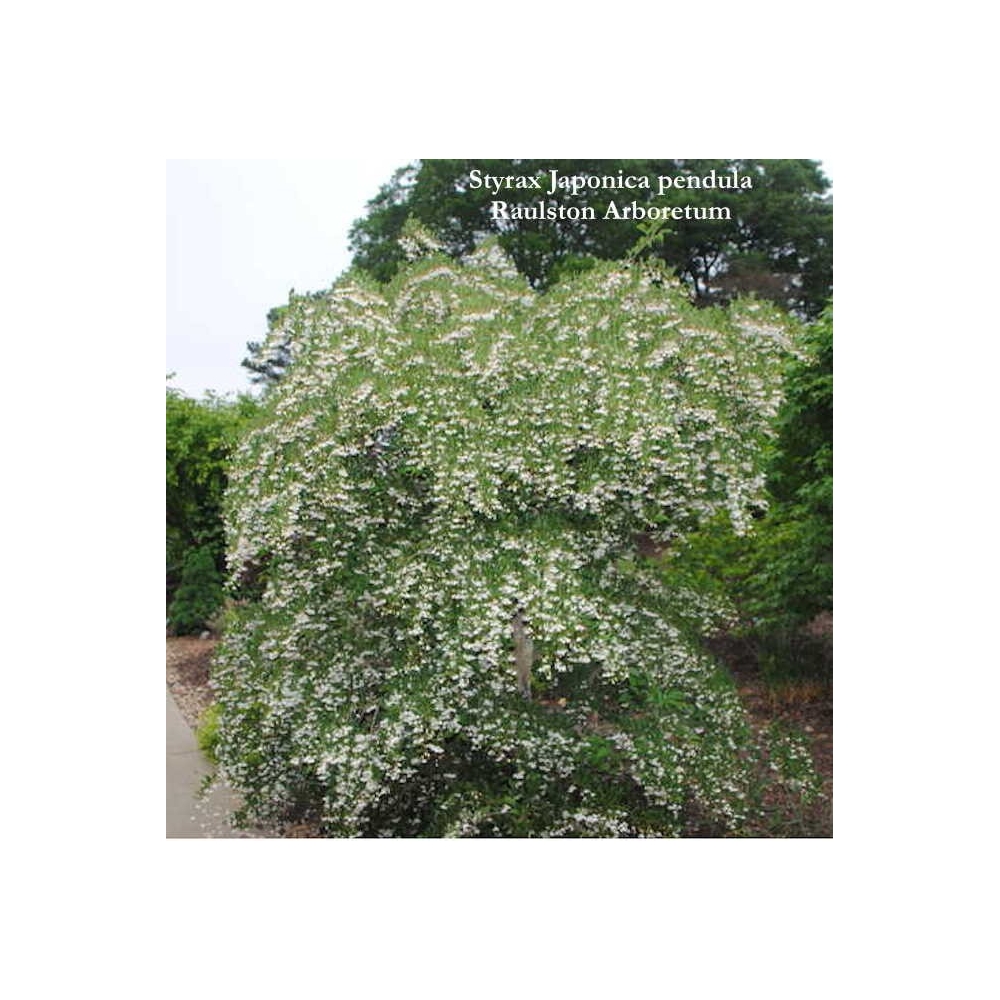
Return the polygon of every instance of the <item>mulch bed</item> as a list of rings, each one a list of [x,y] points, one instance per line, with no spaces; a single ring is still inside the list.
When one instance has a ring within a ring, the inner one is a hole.
[[[209,683],[209,673],[211,661],[217,642],[215,638],[202,639],[195,637],[168,637],[166,641],[166,677],[167,685],[188,725],[196,729],[205,710],[212,704],[213,698]]]
[[[762,729],[774,723],[805,736],[808,740],[814,765],[822,780],[822,797],[803,815],[794,815],[790,805],[779,791],[770,791],[764,800],[770,816],[757,833],[762,836],[832,837],[833,763],[833,687],[819,682],[800,681],[778,686],[769,685],[762,677],[752,650],[746,643],[728,636],[719,636],[709,642],[709,649],[727,668],[735,680],[742,701],[755,727]],[[832,622],[816,624],[816,631],[832,639]]]

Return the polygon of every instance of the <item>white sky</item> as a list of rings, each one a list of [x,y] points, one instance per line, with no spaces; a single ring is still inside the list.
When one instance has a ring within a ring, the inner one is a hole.
[[[266,315],[271,307],[284,304],[292,287],[301,293],[325,288],[349,265],[348,230],[393,171],[407,162],[405,158],[343,161],[167,161],[167,332],[166,371],[177,373],[170,383],[192,396],[209,388],[222,393],[249,389],[248,373],[241,366],[247,340],[261,340],[266,331]]]
[[[223,393],[249,390],[248,372],[240,366],[249,340],[261,340],[266,332],[266,313],[273,307],[286,303],[291,287],[301,293],[326,288],[349,265],[348,229],[395,170],[409,162],[405,156],[353,160],[291,161],[177,160],[167,162],[167,324],[166,371],[176,373],[170,384],[195,397],[209,389]],[[823,160],[825,173],[833,180],[828,160]]]

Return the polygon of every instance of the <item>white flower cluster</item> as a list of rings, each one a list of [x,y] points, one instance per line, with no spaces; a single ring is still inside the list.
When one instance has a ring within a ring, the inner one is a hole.
[[[721,510],[740,526],[761,495],[760,454],[780,399],[781,369],[794,331],[758,302],[738,305],[728,314],[692,309],[678,286],[646,272],[606,264],[541,296],[532,292],[493,243],[459,264],[435,254],[416,261],[385,290],[348,276],[325,295],[293,303],[284,321],[296,337],[295,362],[266,399],[265,417],[238,450],[227,504],[231,584],[245,598],[224,638],[215,678],[222,710],[219,754],[225,771],[258,817],[313,812],[331,835],[677,836],[694,815],[722,830],[738,830],[750,807],[752,735],[731,685],[683,639],[678,623],[709,622],[718,611],[699,595],[665,592],[661,578],[635,556],[638,536],[665,543]],[[531,637],[531,700],[518,694],[516,615]]]

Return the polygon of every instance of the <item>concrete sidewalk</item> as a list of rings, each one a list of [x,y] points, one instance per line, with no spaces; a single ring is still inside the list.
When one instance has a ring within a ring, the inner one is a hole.
[[[265,835],[259,832],[235,830],[228,819],[239,804],[236,795],[220,780],[214,780],[206,796],[199,796],[206,776],[213,774],[213,769],[199,750],[193,733],[180,712],[168,688],[166,699],[166,838],[258,838]]]

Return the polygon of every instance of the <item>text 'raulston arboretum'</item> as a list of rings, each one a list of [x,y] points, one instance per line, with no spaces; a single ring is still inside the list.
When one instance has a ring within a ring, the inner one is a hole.
[[[643,206],[634,201],[629,204],[618,205],[615,201],[610,201],[601,218],[606,219],[641,220],[670,219],[729,220],[731,216],[729,207],[679,206]],[[504,201],[492,201],[490,208],[492,220],[593,220],[597,218],[596,210],[592,207],[567,206],[542,200],[532,205],[510,204]]]
[[[619,204],[612,200],[603,211],[602,219],[647,220],[666,219],[731,220],[731,210],[724,206],[667,206],[643,205],[635,201]],[[648,176],[625,175],[620,169],[616,175],[563,175],[553,168],[544,180],[550,196],[563,192],[574,196],[588,189],[636,190],[641,189],[652,191],[654,187]],[[500,200],[492,200],[490,209],[492,220],[541,220],[545,219],[594,220],[598,217],[594,206],[568,206],[542,199],[532,204],[511,203]],[[662,175],[655,178],[655,188],[659,196],[672,189],[722,189],[735,190],[753,188],[752,178],[735,169],[719,175],[714,169],[705,175]],[[469,188],[486,188],[497,196],[501,191],[530,189],[544,191],[542,176],[484,174],[475,168],[469,174]]]

